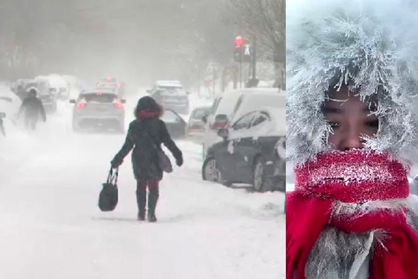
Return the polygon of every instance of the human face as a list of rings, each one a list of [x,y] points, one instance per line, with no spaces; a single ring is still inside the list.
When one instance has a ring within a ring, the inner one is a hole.
[[[329,94],[329,99],[324,104],[323,111],[326,121],[330,124],[332,131],[328,138],[328,143],[330,147],[337,150],[344,151],[356,148],[358,149],[363,148],[365,137],[371,137],[375,136],[378,130],[379,123],[378,119],[371,111],[375,110],[375,105],[370,105],[373,103],[361,101],[358,95],[349,91],[347,87],[342,87],[340,91],[334,91]]]

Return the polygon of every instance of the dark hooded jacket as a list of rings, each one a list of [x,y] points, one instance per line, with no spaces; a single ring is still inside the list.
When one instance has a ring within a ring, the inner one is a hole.
[[[46,121],[46,115],[44,107],[41,100],[36,97],[37,96],[30,95],[24,99],[21,105],[19,112],[20,115],[23,111],[24,113],[25,118],[30,118],[36,121],[41,117],[42,117],[43,121]]]
[[[142,120],[135,120],[130,123],[128,133],[124,144],[112,161],[112,165],[119,165],[122,163],[123,159],[130,151],[133,147],[132,160],[132,164],[135,178],[138,180],[160,180],[163,174],[158,162],[157,148],[161,148],[161,142],[168,148],[175,158],[177,162],[182,162],[182,153],[171,138],[164,122],[157,118],[147,118]]]

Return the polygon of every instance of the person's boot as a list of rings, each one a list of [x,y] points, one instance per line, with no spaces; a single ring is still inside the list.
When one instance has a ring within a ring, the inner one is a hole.
[[[146,202],[146,188],[141,185],[138,185],[136,193],[137,202],[138,208],[138,212],[137,219],[141,221],[145,220],[146,210],[145,212]]]
[[[137,217],[138,220],[140,221],[144,221],[145,219],[145,210],[141,211],[139,211]]]
[[[155,210],[158,198],[158,188],[156,189],[150,189],[148,197],[148,221],[151,222],[156,222],[157,220],[155,213]]]

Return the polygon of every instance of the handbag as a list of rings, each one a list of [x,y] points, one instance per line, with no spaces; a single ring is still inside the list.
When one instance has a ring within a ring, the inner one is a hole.
[[[157,150],[158,158],[158,162],[160,167],[163,171],[167,173],[171,173],[173,170],[173,168],[171,162],[169,158],[164,152],[163,150],[159,149]]]
[[[111,211],[115,209],[118,202],[118,190],[117,186],[118,174],[118,169],[116,169],[114,173],[112,168],[111,168],[108,175],[106,183],[102,183],[103,187],[99,195],[99,198],[98,205],[101,211]]]
[[[143,128],[143,130],[148,137],[151,140],[153,148],[156,149],[158,158],[158,164],[159,166],[163,171],[167,173],[171,173],[173,170],[172,164],[169,158],[161,148],[161,147],[158,146],[152,138],[151,136],[146,129],[147,128]]]

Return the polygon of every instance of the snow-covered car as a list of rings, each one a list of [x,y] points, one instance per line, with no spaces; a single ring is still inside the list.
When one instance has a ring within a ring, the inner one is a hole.
[[[239,117],[248,112],[255,110],[259,108],[268,106],[284,108],[286,102],[284,93],[279,92],[277,88],[245,88],[226,92],[225,93],[216,97],[212,107],[211,112],[207,118],[202,146],[202,152],[203,158],[205,158],[208,147],[219,141],[220,139],[217,133],[219,129],[228,127],[230,122],[231,123],[235,122]]]
[[[160,80],[155,82],[154,86],[149,90],[147,90],[147,93],[166,109],[172,109],[178,113],[185,114],[189,114],[189,102],[188,93],[183,87],[179,81]]]
[[[189,118],[186,129],[186,133],[187,137],[195,141],[200,142],[201,142],[205,131],[205,124],[204,120],[208,115],[210,111],[211,107],[196,107],[192,112]]]
[[[235,103],[232,111],[230,114],[230,120],[232,124],[234,122],[244,114],[250,111],[260,107],[269,106],[281,108],[285,108],[286,104],[286,97],[284,93],[280,91],[276,88],[248,88],[240,91],[239,96]]]
[[[186,123],[184,119],[177,113],[173,110],[169,109],[165,109],[163,115],[162,114],[161,119],[165,122],[167,129],[171,137],[176,138],[180,138],[185,136],[185,131]]]
[[[205,126],[205,131],[202,140],[202,156],[204,160],[208,147],[215,143],[221,141],[217,133],[219,129],[227,127],[228,120],[236,102],[239,97],[239,91],[232,91],[216,96],[213,102],[210,112],[207,117],[204,118]]]
[[[85,130],[90,130],[94,129],[107,130],[111,129],[117,132],[124,133],[125,129],[125,111],[124,106],[125,100],[120,98],[118,95],[112,92],[107,92],[89,91],[87,92],[83,92],[78,96],[77,100],[71,98],[70,103],[75,104],[73,110],[73,116],[72,123],[73,131],[77,132]]]
[[[12,85],[11,89],[22,101],[26,98],[30,88],[35,88],[39,91],[37,96],[42,102],[46,112],[49,113],[55,113],[57,110],[57,92],[51,91],[49,80],[44,76],[39,76],[34,79],[22,79],[18,80]]]
[[[283,153],[277,151],[277,145],[282,144],[285,140],[286,131],[285,120],[285,108],[269,107],[265,107],[244,114],[227,128],[219,129],[218,134],[223,140],[211,146],[208,150],[202,168],[202,178],[206,180],[218,182],[228,185],[235,183],[245,183],[253,185],[255,191],[263,191],[275,189],[285,191],[285,158]]]
[[[46,81],[49,88],[49,92],[51,96],[52,95],[56,97],[56,99],[63,100],[67,100],[69,97],[70,91],[69,84],[65,79],[63,76],[56,74],[49,74],[51,75],[42,76],[38,76],[34,79],[37,80]]]

